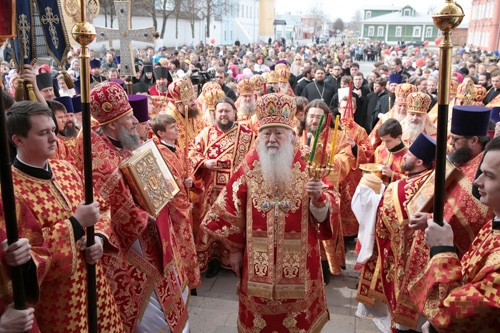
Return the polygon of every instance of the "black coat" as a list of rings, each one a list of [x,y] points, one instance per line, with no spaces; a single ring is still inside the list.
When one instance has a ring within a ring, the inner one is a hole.
[[[335,93],[335,90],[333,86],[325,82],[317,82],[313,81],[305,86],[302,92],[302,96],[306,97],[310,103],[313,99],[322,99],[329,106]]]
[[[371,132],[374,126],[374,119],[378,119],[378,114],[373,114],[377,111],[376,109],[379,99],[387,94],[386,90],[383,91],[383,92],[379,94],[372,92],[367,95],[364,106],[365,107],[366,121],[364,126],[363,126],[367,131],[368,135]]]

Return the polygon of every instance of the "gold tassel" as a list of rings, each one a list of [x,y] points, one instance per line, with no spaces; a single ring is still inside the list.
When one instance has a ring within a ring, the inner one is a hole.
[[[37,102],[38,100],[34,92],[33,85],[30,83],[27,84],[28,95],[28,99],[33,102]]]
[[[23,101],[24,99],[24,80],[20,78],[17,81],[18,84],[17,87],[15,91],[15,97],[14,97],[16,101]]]
[[[67,71],[64,70],[60,72],[63,76],[65,83],[66,84],[68,89],[73,89],[75,87],[74,83],[71,78],[68,74]]]

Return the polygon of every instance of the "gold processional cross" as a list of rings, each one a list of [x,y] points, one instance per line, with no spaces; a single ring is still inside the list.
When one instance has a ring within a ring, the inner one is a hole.
[[[118,29],[113,29],[95,26],[96,32],[96,41],[99,42],[116,40],[120,40],[120,76],[135,76],[135,68],[133,60],[132,41],[150,43],[154,44],[155,40],[154,36],[155,32],[154,27],[131,29],[131,19],[130,15],[131,3],[130,1],[114,1],[118,24]]]

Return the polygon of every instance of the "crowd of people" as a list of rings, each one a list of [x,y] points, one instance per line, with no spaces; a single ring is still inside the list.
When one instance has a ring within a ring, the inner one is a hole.
[[[356,299],[359,303],[357,315],[372,318],[383,332],[439,332],[494,331],[500,323],[499,283],[500,201],[500,61],[468,46],[455,48],[449,86],[447,193],[434,193],[433,184],[438,115],[439,52],[430,49],[373,43],[310,45],[287,45],[284,39],[275,42],[234,46],[187,45],[179,50],[146,48],[135,50],[135,75],[131,79],[120,75],[120,58],[112,48],[99,55],[90,49],[90,82],[81,81],[78,49],[72,49],[64,65],[34,63],[17,72],[12,62],[2,60],[1,67],[20,240],[8,246],[3,215],[0,219],[1,259],[0,331],[61,332],[87,331],[86,264],[96,264],[98,325],[101,332],[189,332],[188,298],[196,295],[203,278],[215,277],[221,269],[233,270],[238,278],[239,306],[237,324],[238,332],[319,332],[329,319],[325,288],[332,275],[341,275],[346,268],[345,244],[355,240],[359,255],[355,269],[360,270]],[[135,186],[120,168],[148,139],[154,142],[180,190],[155,216],[137,199]],[[92,174],[95,203],[84,205],[81,87],[90,83],[90,110],[92,115]],[[16,310],[13,306],[9,266],[22,266],[29,310]],[[444,226],[435,223],[429,203],[434,195],[445,195]],[[15,100],[17,89],[29,83],[33,86],[32,101]],[[87,248],[85,228],[95,226],[95,244]],[[369,73],[363,73],[358,62],[368,60],[373,67]]]

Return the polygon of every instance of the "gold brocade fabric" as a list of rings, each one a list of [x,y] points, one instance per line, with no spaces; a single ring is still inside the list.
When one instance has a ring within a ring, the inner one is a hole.
[[[415,278],[409,286],[409,292],[418,309],[438,332],[452,333],[479,332],[497,332],[500,325],[500,230],[492,228],[491,220],[483,226],[469,249],[460,260],[455,253],[448,252],[435,255]]]
[[[296,141],[293,168],[293,186],[276,192],[274,188],[264,184],[257,153],[254,149],[246,158],[245,162],[235,172],[231,180],[224,189],[202,223],[202,228],[231,247],[243,250],[243,264],[242,279],[239,285],[239,305],[238,332],[320,332],[329,317],[327,309],[321,270],[319,240],[322,236],[331,237],[331,224],[326,221],[318,224],[309,212],[309,199],[305,190],[308,176]],[[332,214],[338,214],[339,198],[330,189],[324,192],[330,205]]]
[[[454,244],[458,249],[459,258],[468,250],[475,237],[484,224],[490,219],[493,214],[491,210],[474,197],[471,193],[473,181],[478,167],[482,159],[482,153],[475,157],[466,164],[459,167],[459,171],[457,175],[446,191],[444,211],[444,218],[452,227],[454,234]],[[413,279],[421,274],[429,259],[429,249],[425,243],[423,230],[419,230],[415,232],[413,241],[407,261],[403,283],[401,289],[405,290]],[[408,317],[408,311],[415,310],[412,299],[405,293],[401,293],[397,301],[400,305],[395,312],[398,317]]]
[[[41,281],[39,300],[35,306],[35,314],[39,328],[43,332],[87,332],[88,328],[87,317],[87,267],[80,246],[82,239],[75,241],[73,228],[69,219],[73,214],[80,203],[85,201],[83,191],[83,182],[76,170],[68,162],[54,160],[49,163],[53,174],[52,179],[48,180],[33,177],[13,167],[13,178],[16,197],[26,205],[40,225],[43,231],[43,241],[48,247],[51,256],[50,267]],[[100,332],[124,332],[119,315],[117,305],[111,293],[111,289],[106,280],[103,266],[100,262],[96,267],[98,326]],[[102,213],[101,218],[95,226],[95,232],[104,235],[109,239],[112,233],[109,216]],[[116,248],[110,246],[111,254],[116,252]]]
[[[382,164],[388,166],[393,172],[391,177],[382,176],[383,183],[389,183],[401,179],[405,177],[405,172],[400,168],[404,161],[403,158],[408,150],[407,146],[397,151],[391,152],[383,145],[381,145],[376,148],[371,160],[377,164]]]
[[[415,317],[408,314],[404,317],[394,316],[396,309],[403,307],[396,300],[408,295],[407,290],[402,288],[403,280],[405,275],[406,263],[410,250],[412,244],[414,231],[408,227],[409,223],[405,205],[413,196],[431,174],[432,170],[427,170],[416,175],[391,183],[385,192],[383,198],[379,211],[376,227],[376,244],[378,251],[377,265],[375,271],[373,279],[381,282],[383,286],[383,292],[393,318],[392,322],[416,329],[416,322],[418,319],[418,313]]]
[[[67,161],[72,164],[75,165],[75,149],[73,148],[71,149],[68,145],[65,140],[64,140],[58,136],[57,137],[57,145],[56,150],[54,154],[50,159],[51,160],[63,160]]]
[[[186,152],[186,144],[188,148],[194,140],[197,135],[207,126],[211,125],[206,122],[202,117],[201,111],[198,117],[192,118],[188,118],[187,121],[183,114],[182,114],[177,110],[175,105],[170,105],[171,107],[167,109],[167,114],[171,115],[176,119],[179,130],[179,136],[175,145],[184,152]]]
[[[236,123],[234,127],[226,132],[221,131],[216,125],[205,128],[195,139],[190,151],[190,160],[194,170],[195,176],[195,180],[203,184],[204,192],[199,203],[195,203],[194,216],[195,229],[198,230],[198,227],[206,213],[210,208],[217,198],[220,192],[228,182],[234,171],[242,162],[247,154],[254,145],[255,137],[253,131],[247,127]],[[206,270],[211,259],[217,258],[223,267],[230,268],[229,259],[229,249],[205,233],[197,233],[196,245],[198,254],[198,260],[201,272]],[[221,170],[210,170],[202,166],[208,160],[216,160],[226,165]]]
[[[347,135],[345,131],[338,131],[337,140],[335,147],[334,166],[333,171],[325,178],[332,183],[334,188],[338,191],[340,182],[343,182],[351,171],[356,165],[356,159],[353,154],[351,146],[347,139]],[[339,220],[332,225],[334,237],[321,242],[322,260],[327,260],[330,268],[330,272],[335,275],[342,275],[342,267],[345,267],[345,250],[342,231],[341,220],[341,214],[334,216]],[[333,140],[334,131],[330,127],[328,134],[326,153],[331,154],[331,144]],[[326,131],[324,129],[318,138],[318,143],[323,143]],[[296,140],[302,143],[306,142],[306,134],[304,130],[303,137]],[[312,136],[311,143],[316,139]]]
[[[168,204],[175,236],[177,240],[178,247],[182,260],[181,262],[187,275],[189,288],[193,289],[197,287],[201,284],[201,279],[194,238],[192,227],[191,205],[189,201],[188,195],[184,184],[184,180],[188,174],[185,165],[184,153],[180,150],[173,152],[163,144],[158,144],[159,150],[167,164],[179,187],[180,191]],[[189,176],[193,179],[194,177],[191,173]]]
[[[251,129],[255,134],[256,135],[258,134],[259,122],[257,117],[256,114],[249,116],[244,115],[241,111],[238,111],[237,116],[237,122],[241,125],[243,125]]]
[[[347,136],[355,142],[357,146],[356,162],[349,173],[344,180],[340,182],[339,189],[341,201],[340,212],[342,231],[343,236],[354,236],[358,234],[359,224],[351,208],[351,201],[357,187],[362,176],[362,171],[358,168],[360,164],[367,163],[373,153],[373,149],[371,145],[365,129],[350,119],[341,122],[347,132]]]
[[[115,236],[114,243],[119,244],[120,254],[111,256],[105,255],[102,260],[103,264],[106,268],[106,277],[110,283],[114,297],[119,307],[121,318],[127,332],[132,332],[138,321],[141,320],[153,292],[155,292],[166,320],[172,332],[181,332],[186,324],[188,315],[187,308],[182,298],[182,291],[188,282],[183,267],[180,262],[181,258],[177,250],[177,244],[168,213],[168,207],[163,208],[155,222],[149,221],[147,213],[134,203],[133,197],[119,169],[121,162],[131,154],[125,150],[118,151],[106,135],[92,132],[92,143],[93,185],[100,198],[111,207],[111,219]],[[169,234],[169,238],[161,242],[157,225],[161,225]],[[142,256],[130,248],[137,239],[140,243]],[[82,152],[82,142],[81,137],[77,145],[77,157],[81,160]],[[78,161],[79,168],[83,167],[82,160]],[[164,265],[166,258],[168,263]]]

